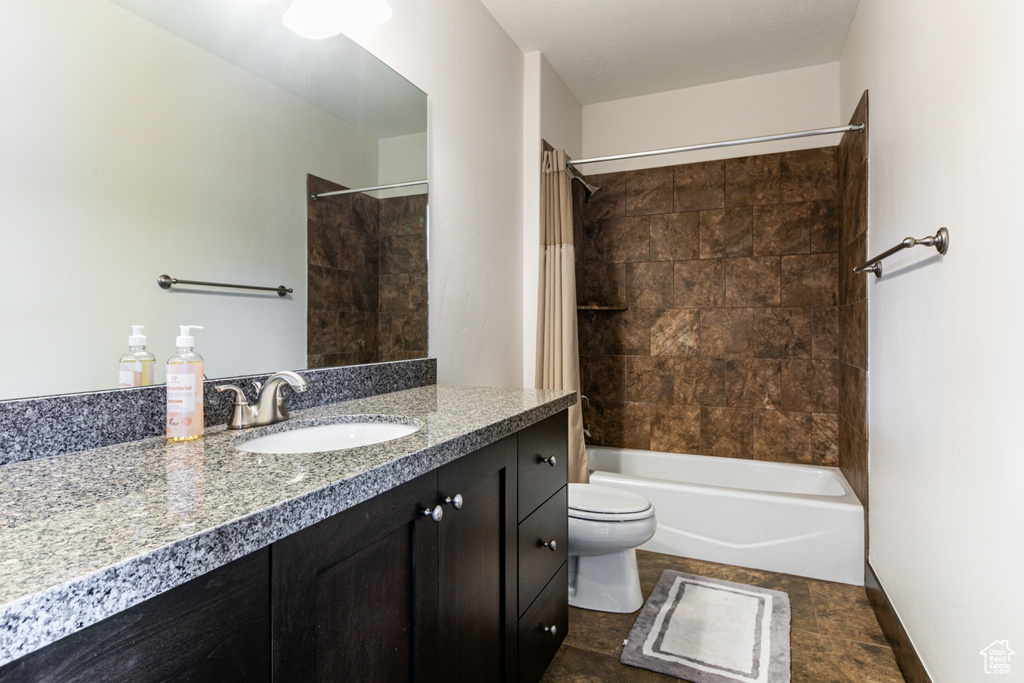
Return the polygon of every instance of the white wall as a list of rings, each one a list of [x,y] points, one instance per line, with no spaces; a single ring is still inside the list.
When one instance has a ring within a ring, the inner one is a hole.
[[[1024,40],[1024,3],[1014,0],[965,3],[958,0],[861,0],[840,64],[843,114],[848,117],[863,90],[869,89],[869,252],[874,254],[910,235],[921,237],[947,225],[952,238],[948,254],[938,260],[935,250],[919,247],[887,262],[883,279],[869,278],[869,385],[870,561],[932,677],[937,682],[986,680],[980,651],[995,639],[1007,640],[1016,653],[1013,680],[1024,680],[1024,591],[1021,587],[1024,547],[1024,453],[1018,431],[1024,406],[1024,355],[1020,352],[1024,330],[1024,268],[1020,262],[1024,240]]]
[[[649,95],[583,106],[583,156],[587,158],[835,126],[845,122],[839,111],[839,65],[832,63]],[[753,145],[580,166],[588,174],[627,170],[827,146],[838,144],[839,136],[833,135]]]
[[[570,157],[579,158],[582,153],[582,107],[554,69],[542,54],[540,58],[541,118],[541,137],[548,142],[556,149],[564,149]]]
[[[519,386],[522,379],[522,252],[523,182],[522,178],[523,54],[476,0],[389,0],[394,12],[390,21],[356,40],[428,94],[430,126],[429,155],[430,188],[429,301],[430,354],[438,359],[438,382]]]
[[[5,0],[0,6],[0,42],[11,59],[0,60],[4,106],[0,108],[0,253],[0,357],[6,359],[0,378],[0,399],[116,387],[117,358],[126,350],[130,324],[145,324],[151,350],[158,358],[157,381],[163,381],[162,361],[172,353],[178,324],[205,325],[195,336],[209,376],[219,377],[306,366],[306,172],[348,184],[375,183],[377,140],[357,136],[355,129],[305,102],[105,0]],[[163,291],[155,283],[161,272],[185,279],[291,286],[297,291],[291,298],[233,293]]]
[[[539,277],[540,167],[541,134],[542,64],[547,61],[539,51],[524,54],[524,84],[522,153],[523,197],[523,227],[522,240],[523,268],[522,293],[522,318],[523,340],[522,387],[535,387]]]
[[[542,139],[557,149],[563,149],[572,157],[579,157],[582,152],[582,107],[540,52],[530,52],[524,56],[524,96],[523,161],[524,204],[523,233],[523,386],[535,387],[539,277],[540,231],[541,157]]]

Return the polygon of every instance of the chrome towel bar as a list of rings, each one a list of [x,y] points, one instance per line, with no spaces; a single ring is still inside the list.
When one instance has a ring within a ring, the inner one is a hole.
[[[949,246],[949,233],[946,227],[941,227],[934,236],[917,239],[909,236],[899,244],[858,266],[852,269],[854,273],[874,272],[875,276],[880,278],[882,274],[881,261],[890,256],[904,249],[916,246],[934,246],[940,254],[946,254]]]
[[[180,284],[230,288],[276,292],[281,297],[293,293],[293,289],[281,285],[277,287],[270,287],[232,284],[185,280],[173,278],[165,274],[159,276],[157,281],[160,287],[164,289],[169,289],[174,285]]]

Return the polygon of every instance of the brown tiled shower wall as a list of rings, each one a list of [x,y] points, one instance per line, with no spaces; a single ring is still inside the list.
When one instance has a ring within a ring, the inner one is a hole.
[[[845,133],[838,149],[838,157],[842,207],[842,220],[840,236],[840,404],[840,467],[864,506],[868,505],[867,421],[866,403],[867,349],[867,279],[874,275],[852,273],[852,268],[866,260],[867,256],[867,128],[862,132]],[[865,91],[849,123],[868,125],[868,95]]]
[[[426,230],[427,194],[382,199],[379,203],[379,361],[393,361],[427,357],[428,326],[427,241]]]
[[[676,452],[837,466],[840,447],[840,253],[841,212],[837,148],[833,147],[590,176],[588,180],[603,189],[587,203],[576,202],[583,227],[579,304],[626,307],[623,311],[580,311],[579,320],[583,393],[592,401],[584,420],[591,425],[592,443]]]
[[[427,356],[427,318],[426,195],[379,199],[360,193],[309,200],[307,234],[308,272],[307,356],[308,368],[421,358]],[[309,194],[346,189],[342,186],[308,175],[307,187]]]

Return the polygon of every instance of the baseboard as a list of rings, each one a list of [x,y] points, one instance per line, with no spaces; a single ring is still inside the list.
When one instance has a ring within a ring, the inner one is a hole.
[[[865,563],[865,588],[876,617],[894,654],[898,665],[907,683],[932,683],[923,665],[891,603],[869,563]]]

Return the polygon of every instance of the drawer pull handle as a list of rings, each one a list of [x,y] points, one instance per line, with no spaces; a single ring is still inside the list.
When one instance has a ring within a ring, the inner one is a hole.
[[[557,544],[555,539],[542,543],[542,546],[548,548],[552,551],[555,551],[557,548]]]
[[[439,505],[437,505],[433,508],[427,508],[422,511],[423,515],[428,517],[436,523],[438,523],[442,520],[443,516],[443,508]]]
[[[540,463],[546,463],[553,467],[556,466],[557,462],[556,457],[552,455],[545,458],[541,458]]]
[[[557,636],[557,625],[544,626],[542,630],[552,636]]]
[[[459,510],[463,507],[464,501],[462,494],[455,494],[454,496],[450,496],[445,498],[444,502],[451,505],[455,510]]]

